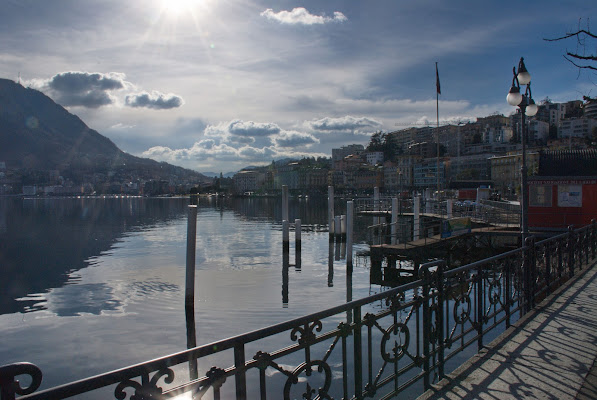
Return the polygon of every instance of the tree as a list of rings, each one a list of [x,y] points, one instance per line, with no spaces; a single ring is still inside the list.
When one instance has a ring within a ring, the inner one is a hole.
[[[546,41],[552,42],[572,39],[576,40],[576,51],[569,51],[567,48],[564,58],[573,65],[578,68],[580,76],[581,70],[597,71],[597,53],[587,54],[588,48],[592,46],[593,42],[597,42],[597,35],[591,32],[589,25],[589,21],[587,18],[587,25],[586,29],[581,29],[581,24],[582,20],[579,19],[578,29],[575,31],[566,33],[566,35],[560,37],[549,39],[543,39]]]
[[[382,145],[384,135],[381,131],[377,131],[371,135],[370,142],[368,146],[367,147],[367,151],[382,151],[382,149],[383,143]]]

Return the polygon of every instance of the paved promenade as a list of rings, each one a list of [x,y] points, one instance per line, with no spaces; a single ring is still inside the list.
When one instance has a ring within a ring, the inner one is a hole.
[[[532,312],[528,314],[486,347],[481,353],[473,357],[437,385],[417,399],[439,399],[591,399],[597,399],[597,366],[595,362],[597,357],[597,264],[592,265],[543,302]]]

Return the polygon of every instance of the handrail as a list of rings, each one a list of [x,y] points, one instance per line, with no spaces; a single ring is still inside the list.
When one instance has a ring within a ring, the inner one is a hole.
[[[97,389],[110,389],[116,399],[164,399],[188,392],[197,400],[210,395],[215,399],[226,391],[228,398],[242,399],[263,397],[278,398],[306,397],[359,399],[381,395],[388,398],[410,390],[423,390],[429,388],[432,382],[444,376],[446,363],[460,352],[480,350],[489,330],[504,329],[531,309],[539,301],[582,268],[597,260],[597,225],[594,220],[590,225],[540,241],[529,238],[523,247],[451,270],[443,259],[421,265],[415,281],[370,296],[267,327],[56,387],[39,391],[42,373],[34,364],[16,363],[0,367],[0,400],[27,399],[61,399],[83,394],[88,398]],[[180,368],[186,368],[209,356],[224,367],[213,367],[201,375],[182,382],[174,380]],[[22,376],[29,376],[31,382],[27,388],[17,383]],[[280,334],[288,334],[289,342],[279,348]],[[248,353],[257,344],[263,349],[255,353]]]

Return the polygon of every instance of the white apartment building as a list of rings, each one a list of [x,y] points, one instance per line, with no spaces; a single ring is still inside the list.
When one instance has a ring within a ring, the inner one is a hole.
[[[375,152],[369,152],[365,153],[366,158],[366,162],[370,165],[374,166],[378,164],[382,164],[384,161],[384,156],[383,152],[377,151]]]
[[[265,181],[265,174],[260,172],[248,170],[243,170],[234,175],[233,178],[234,186],[237,193],[243,193],[248,192],[255,191],[261,187]]]
[[[338,149],[332,149],[332,167],[335,168],[336,163],[343,160],[346,157],[350,155],[360,155],[365,150],[363,145],[357,144],[353,144],[344,146]]]
[[[558,128],[558,137],[562,139],[578,137],[588,137],[592,131],[593,127],[597,127],[597,120],[590,118],[570,118],[560,121]]]

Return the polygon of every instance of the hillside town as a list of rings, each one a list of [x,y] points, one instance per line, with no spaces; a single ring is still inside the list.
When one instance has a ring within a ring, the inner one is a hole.
[[[369,193],[376,187],[387,194],[421,192],[427,189],[459,189],[489,187],[500,199],[517,199],[520,192],[521,142],[522,129],[519,111],[509,116],[498,114],[478,118],[474,121],[447,124],[439,127],[428,126],[407,128],[386,133],[377,132],[372,135],[369,144],[349,144],[333,149],[330,158],[306,158],[299,160],[273,162],[266,166],[248,167],[238,172],[231,178],[220,177],[199,181],[186,176],[173,174],[167,179],[132,173],[95,174],[85,182],[62,176],[60,170],[14,172],[7,168],[7,163],[0,159],[0,195],[74,195],[110,194],[145,195],[172,195],[193,192],[243,196],[267,196],[277,194],[282,185],[287,185],[293,195],[309,195],[325,194],[329,185],[334,186],[337,193]],[[546,151],[575,151],[597,147],[597,100],[589,99],[555,103],[547,98],[541,102],[536,116],[527,119],[527,158],[528,174],[532,176],[539,170],[540,153]]]
[[[245,169],[234,175],[231,191],[238,195],[250,195],[267,194],[285,185],[297,194],[324,193],[327,186],[332,185],[339,192],[367,192],[377,187],[389,194],[439,188],[444,189],[455,189],[489,187],[502,199],[516,199],[520,191],[520,176],[522,153],[521,139],[522,131],[520,114],[516,112],[509,116],[497,114],[479,118],[474,122],[451,124],[438,127],[416,127],[385,133],[378,132],[372,135],[369,145],[349,144],[332,150],[331,159],[306,159],[281,165],[272,164],[266,167]],[[557,103],[544,99],[536,116],[527,119],[527,148],[526,152],[529,175],[538,173],[541,151],[575,151],[597,147],[597,101],[590,99]]]

